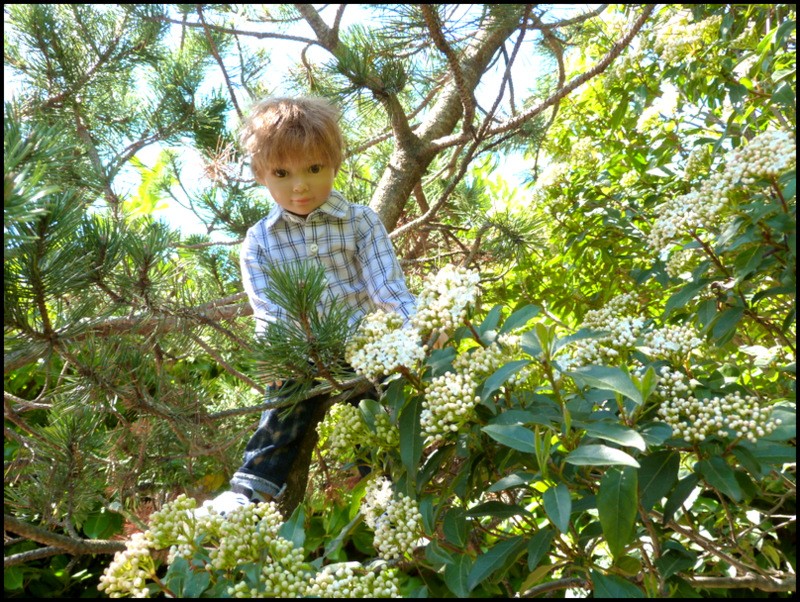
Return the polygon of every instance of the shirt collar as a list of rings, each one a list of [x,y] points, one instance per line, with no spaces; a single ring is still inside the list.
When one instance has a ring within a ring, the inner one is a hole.
[[[344,197],[337,190],[332,191],[326,202],[309,215],[313,215],[319,212],[324,213],[336,218],[341,218],[345,217],[347,211],[348,203]],[[291,222],[298,222],[302,220],[288,212],[278,205],[276,205],[265,220],[265,226],[268,228],[273,226],[279,219],[283,218]]]

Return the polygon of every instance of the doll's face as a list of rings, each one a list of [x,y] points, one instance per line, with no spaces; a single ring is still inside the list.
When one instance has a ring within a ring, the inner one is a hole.
[[[266,185],[276,203],[289,212],[301,216],[306,216],[325,203],[332,191],[335,171],[332,167],[322,162],[311,159],[298,159],[281,165],[270,166],[263,177],[262,183]]]

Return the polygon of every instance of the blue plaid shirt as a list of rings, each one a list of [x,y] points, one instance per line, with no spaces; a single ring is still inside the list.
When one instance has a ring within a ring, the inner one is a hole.
[[[326,202],[303,219],[288,212],[277,206],[265,217],[248,230],[241,249],[240,262],[244,287],[254,311],[257,335],[265,330],[267,322],[287,319],[285,311],[267,300],[265,292],[271,286],[263,269],[270,264],[316,259],[324,269],[328,286],[328,297],[335,296],[356,311],[355,320],[376,309],[399,312],[406,320],[415,312],[415,300],[407,288],[403,274],[387,232],[376,213],[368,207],[350,203],[335,189]]]

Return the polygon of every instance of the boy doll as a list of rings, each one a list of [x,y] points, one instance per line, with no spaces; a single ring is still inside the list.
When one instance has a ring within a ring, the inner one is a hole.
[[[241,251],[240,260],[244,287],[254,311],[257,335],[264,331],[268,322],[287,318],[284,311],[267,300],[265,292],[271,286],[264,270],[269,264],[314,260],[324,268],[329,292],[355,310],[354,321],[373,310],[396,311],[407,320],[415,309],[415,300],[409,291],[387,232],[375,212],[366,206],[352,204],[333,188],[334,178],[343,160],[343,139],[338,123],[338,111],[326,100],[310,97],[271,98],[256,104],[244,126],[240,140],[250,157],[255,180],[267,187],[276,204],[272,211],[248,230]],[[282,419],[277,409],[265,410],[256,431],[246,446],[243,463],[231,479],[231,489],[203,505],[222,514],[250,502],[263,502],[279,497],[297,455],[297,445],[309,426],[313,398],[296,405],[291,414]],[[274,395],[272,388],[267,397]]]

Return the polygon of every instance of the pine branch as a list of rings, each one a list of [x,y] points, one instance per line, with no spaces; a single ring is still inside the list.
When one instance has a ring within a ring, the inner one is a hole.
[[[4,529],[22,536],[33,541],[57,548],[63,553],[68,553],[73,555],[100,554],[113,554],[126,548],[125,543],[121,541],[86,539],[78,539],[54,533],[46,529],[27,523],[8,514],[4,514]]]
[[[68,338],[72,342],[79,341],[94,336],[111,336],[118,333],[148,335],[158,332],[162,333],[180,328],[188,321],[226,321],[252,314],[252,307],[247,302],[237,302],[244,299],[247,295],[243,292],[199,306],[183,310],[178,314],[155,313],[151,312],[132,316],[108,319],[88,327],[81,333]],[[4,354],[4,373],[10,372],[39,359],[45,353],[38,351],[31,353],[26,350]]]

